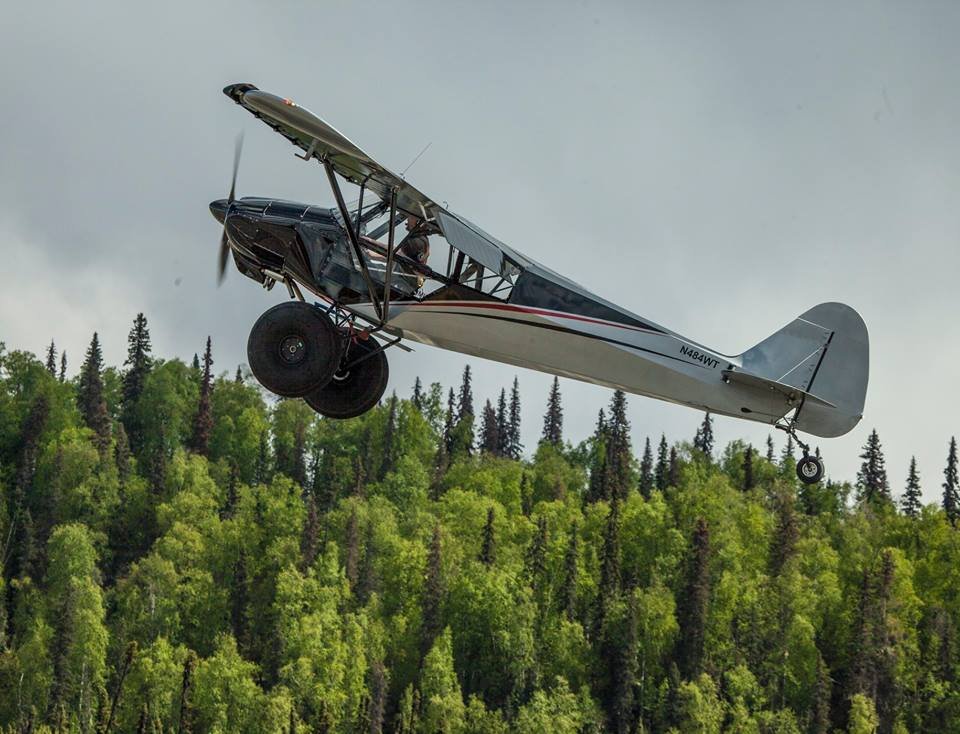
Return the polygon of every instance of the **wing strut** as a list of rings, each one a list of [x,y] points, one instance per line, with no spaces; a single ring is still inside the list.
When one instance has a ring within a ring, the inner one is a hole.
[[[351,215],[347,208],[333,167],[327,158],[323,158],[323,163],[342,218],[360,267],[362,276],[368,289],[372,303],[379,319],[383,324],[384,314],[371,277],[368,270],[365,257],[359,242],[359,233],[354,228]]]
[[[389,316],[390,295],[390,291],[395,252],[394,247],[396,219],[396,199],[397,195],[396,188],[392,188],[390,196],[390,205],[388,239],[385,273],[382,313],[382,320],[385,324]]]

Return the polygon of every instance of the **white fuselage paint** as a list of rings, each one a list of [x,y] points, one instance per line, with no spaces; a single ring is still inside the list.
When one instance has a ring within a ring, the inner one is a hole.
[[[437,301],[391,303],[386,331],[409,340],[478,357],[584,381],[703,410],[771,424],[794,408],[780,395],[724,381],[722,370],[739,366],[739,359],[714,352],[659,327],[648,329],[572,314],[489,301]],[[370,304],[354,304],[349,309],[373,320],[376,314]]]

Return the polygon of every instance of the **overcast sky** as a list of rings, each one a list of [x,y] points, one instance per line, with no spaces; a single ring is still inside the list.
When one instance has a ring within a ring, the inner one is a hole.
[[[0,33],[0,241],[5,273],[0,291],[0,342],[40,353],[51,338],[68,351],[73,373],[93,330],[99,331],[109,363],[122,363],[129,324],[140,309],[148,316],[156,354],[189,358],[212,336],[217,370],[232,372],[244,358],[246,335],[257,314],[281,298],[232,272],[221,289],[214,287],[219,230],[206,205],[227,194],[234,136],[247,131],[237,193],[331,203],[322,168],[293,158],[294,148],[220,94],[226,83],[246,81],[301,103],[337,127],[389,168],[401,171],[428,142],[433,145],[406,175],[415,185],[513,246],[611,300],[724,353],[740,353],[822,300],[843,300],[862,313],[871,334],[871,376],[863,422],[845,438],[819,441],[832,477],[854,479],[861,445],[872,426],[881,434],[894,494],[900,494],[911,453],[918,459],[927,500],[938,499],[949,436],[960,432],[958,409],[960,230],[960,3],[750,3],[444,2],[432,3],[19,3],[5,11]],[[517,374],[521,382],[525,443],[536,445],[550,376],[474,359],[476,398],[492,397]],[[414,354],[391,352],[391,388],[406,396],[414,379],[457,383],[466,357],[418,345]],[[688,409],[634,396],[628,401],[635,445],[664,431],[670,440],[691,438],[701,415]],[[566,437],[576,441],[588,435],[610,391],[565,379]],[[769,430],[757,424],[722,417],[715,422],[719,446],[738,436],[762,445]]]

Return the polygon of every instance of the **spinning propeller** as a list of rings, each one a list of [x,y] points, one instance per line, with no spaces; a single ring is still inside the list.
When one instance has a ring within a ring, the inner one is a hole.
[[[241,132],[236,139],[231,186],[228,197],[225,202],[221,200],[211,205],[211,210],[217,205],[221,205],[224,227],[220,241],[218,264],[218,285],[222,284],[225,276],[228,257],[231,247],[226,230],[226,213],[235,199],[235,193],[238,170],[243,144],[243,133]],[[218,212],[214,211],[215,216],[219,219]]]

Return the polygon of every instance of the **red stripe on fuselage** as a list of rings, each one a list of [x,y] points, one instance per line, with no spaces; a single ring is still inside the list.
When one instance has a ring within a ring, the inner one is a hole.
[[[665,333],[658,329],[638,327],[594,318],[530,307],[509,304],[469,301],[423,301],[425,302],[405,303],[401,305],[413,307],[435,306],[439,307],[448,306],[472,308],[486,308],[498,310],[502,310],[568,319],[648,333]]]

